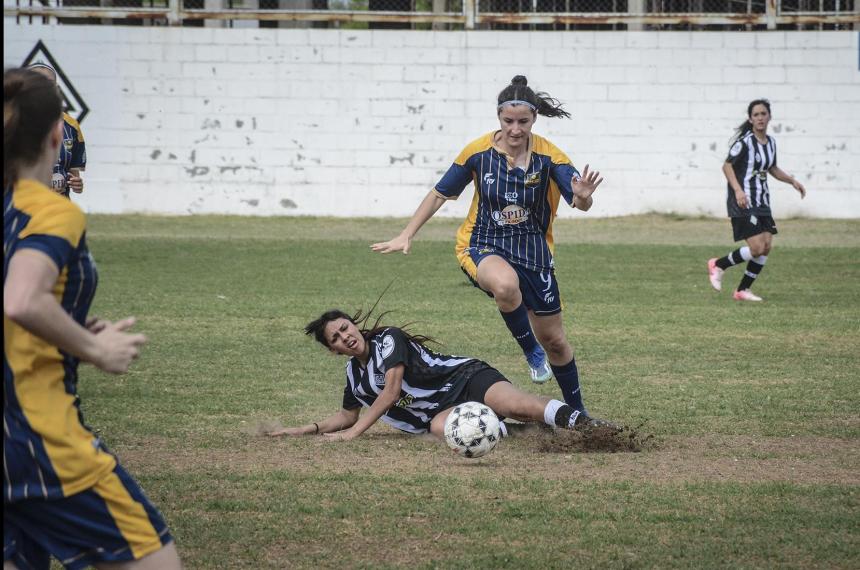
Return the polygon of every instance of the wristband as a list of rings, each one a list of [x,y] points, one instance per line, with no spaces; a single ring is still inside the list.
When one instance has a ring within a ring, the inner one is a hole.
[[[314,422],[313,425],[315,426],[315,430],[314,434],[318,434],[320,431],[320,429],[318,423]]]

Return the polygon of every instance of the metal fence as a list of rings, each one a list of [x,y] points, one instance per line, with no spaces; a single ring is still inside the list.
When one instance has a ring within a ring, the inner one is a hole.
[[[659,29],[707,30],[796,29],[860,29],[860,15],[856,0],[4,0],[4,16],[17,18],[18,22],[57,21],[62,24],[160,25],[229,27],[238,25],[256,27],[314,27],[392,29],[524,29],[528,30],[611,29],[648,30]]]

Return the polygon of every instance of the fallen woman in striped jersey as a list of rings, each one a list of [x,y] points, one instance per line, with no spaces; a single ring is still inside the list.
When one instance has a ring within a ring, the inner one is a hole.
[[[437,353],[426,346],[433,339],[419,335],[414,335],[398,327],[380,325],[381,315],[372,326],[366,327],[370,315],[361,313],[351,316],[340,310],[330,310],[306,326],[305,331],[335,354],[348,356],[342,410],[313,424],[270,431],[271,436],[324,434],[332,440],[351,440],[361,435],[379,419],[396,428],[411,433],[431,433],[441,438],[446,418],[455,405],[468,401],[484,403],[500,416],[523,421],[544,422],[548,425],[571,429],[583,426],[613,426],[606,421],[593,418],[561,401],[526,393],[514,387],[498,370],[478,359]],[[369,409],[363,414],[359,414],[362,407]]]

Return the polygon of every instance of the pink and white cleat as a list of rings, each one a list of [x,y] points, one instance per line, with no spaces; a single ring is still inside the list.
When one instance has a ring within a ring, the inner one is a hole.
[[[747,301],[760,302],[764,300],[762,298],[754,294],[748,289],[742,290],[736,290],[733,294],[733,299],[739,301]]]
[[[722,283],[722,279],[724,270],[720,268],[716,265],[717,258],[713,258],[708,260],[707,266],[708,266],[709,279],[712,287],[717,291],[721,291]]]

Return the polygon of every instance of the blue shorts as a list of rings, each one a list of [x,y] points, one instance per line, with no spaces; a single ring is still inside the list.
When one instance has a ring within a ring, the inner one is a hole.
[[[561,312],[562,306],[557,281],[554,275],[554,270],[532,271],[509,261],[503,253],[489,248],[479,248],[470,247],[466,251],[474,267],[474,275],[466,267],[461,264],[462,269],[474,286],[480,288],[477,279],[477,267],[483,259],[491,255],[499,256],[506,261],[517,273],[519,280],[519,286],[525,306],[538,316],[549,316]],[[490,292],[485,291],[488,295],[492,297]]]
[[[126,562],[139,559],[162,548],[173,540],[163,518],[146,497],[137,482],[118,464],[90,489],[58,500],[31,499],[4,504],[4,561],[12,562],[21,570],[33,569],[48,570],[50,566],[50,556],[57,558],[67,569],[81,569],[103,562]]]

